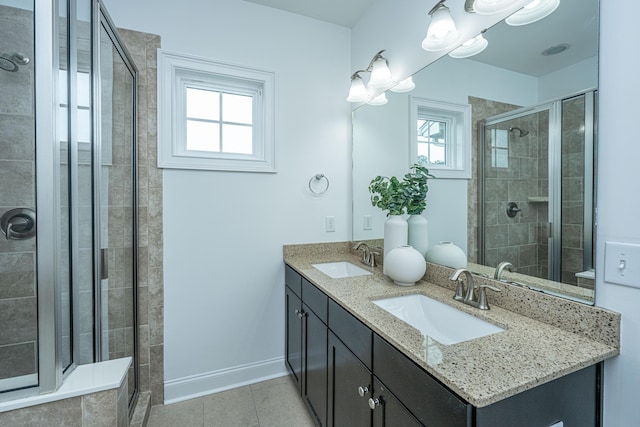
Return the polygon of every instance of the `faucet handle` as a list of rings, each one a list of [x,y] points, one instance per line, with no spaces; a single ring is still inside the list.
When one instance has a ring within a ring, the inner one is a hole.
[[[486,293],[486,289],[488,289],[497,292],[501,292],[501,289],[493,286],[484,284],[485,285],[480,285],[476,288],[479,290],[478,299],[478,308],[484,310],[488,310],[490,309],[487,298]]]

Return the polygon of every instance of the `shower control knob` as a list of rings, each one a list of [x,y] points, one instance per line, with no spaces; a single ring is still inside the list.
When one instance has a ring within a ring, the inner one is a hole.
[[[506,209],[507,216],[510,218],[514,218],[517,214],[519,212],[521,212],[521,210],[515,202],[509,202]]]

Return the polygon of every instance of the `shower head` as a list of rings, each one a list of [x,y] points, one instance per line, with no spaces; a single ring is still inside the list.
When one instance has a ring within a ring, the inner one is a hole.
[[[528,135],[529,133],[529,131],[523,130],[521,128],[517,127],[512,127],[508,129],[510,132],[515,131],[517,130],[519,133],[518,137],[522,137]]]
[[[30,59],[24,55],[19,53],[15,53],[11,54],[4,54],[0,55],[0,69],[11,72],[17,72],[20,65],[25,65],[29,63]]]

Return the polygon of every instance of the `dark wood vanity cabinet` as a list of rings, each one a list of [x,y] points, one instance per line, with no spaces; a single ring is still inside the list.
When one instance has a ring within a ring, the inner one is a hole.
[[[286,328],[285,345],[285,358],[286,364],[296,385],[319,426],[325,426],[327,414],[327,351],[328,329],[326,324],[327,320],[327,296],[288,266],[286,266],[285,279],[286,283],[285,292]]]
[[[380,336],[288,266],[286,266],[285,302],[286,306],[286,365],[319,426],[338,427],[420,427],[548,427],[562,421],[565,427],[595,427],[600,425],[600,364],[588,367],[482,408],[474,407],[454,393]]]

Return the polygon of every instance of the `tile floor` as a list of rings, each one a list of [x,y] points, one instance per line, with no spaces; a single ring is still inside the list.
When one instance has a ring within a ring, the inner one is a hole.
[[[151,410],[147,426],[153,427],[307,427],[315,426],[306,406],[290,377],[286,376],[275,379],[165,406],[154,406]]]

